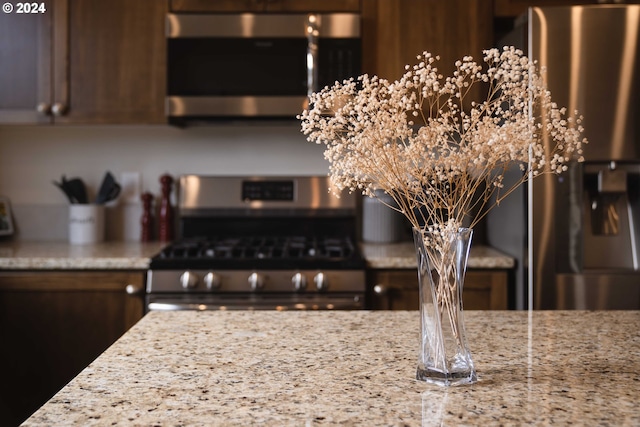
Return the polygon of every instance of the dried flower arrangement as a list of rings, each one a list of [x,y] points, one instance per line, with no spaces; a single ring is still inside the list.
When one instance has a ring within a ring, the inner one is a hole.
[[[406,216],[414,228],[420,288],[421,348],[416,378],[444,385],[476,382],[476,376],[465,336],[462,315],[462,284],[471,237],[470,231],[487,213],[524,182],[543,173],[562,173],[572,159],[583,161],[582,117],[576,113],[570,116],[553,102],[535,63],[513,47],[483,51],[486,70],[469,56],[458,61],[453,75],[443,79],[434,64],[438,58],[426,52],[419,56],[417,65],[407,66],[404,75],[395,82],[365,75],[339,83],[313,94],[309,100],[310,108],[301,113],[302,131],[309,141],[326,144],[325,157],[330,163],[330,177],[335,193],[348,189],[373,197],[380,188],[396,202],[389,206]],[[471,87],[479,84],[487,86],[486,99],[469,101]],[[520,167],[522,175],[514,184],[505,185],[505,173],[516,165]],[[431,292],[422,290],[427,282]]]
[[[535,63],[513,47],[483,51],[486,70],[469,56],[457,61],[454,75],[444,78],[434,65],[437,58],[426,52],[418,56],[419,64],[406,67],[404,76],[394,82],[366,75],[327,87],[311,95],[308,108],[300,115],[302,131],[311,142],[326,144],[325,157],[330,163],[330,178],[337,193],[346,189],[374,197],[378,188],[392,197],[397,205],[389,206],[405,215],[414,227],[433,230],[456,230],[465,222],[470,229],[496,205],[526,180],[544,173],[559,173],[567,169],[567,163],[573,159],[582,161],[582,116],[570,116],[553,102]],[[517,164],[523,172],[520,180],[508,187],[503,184],[505,171]],[[475,84],[487,85],[486,98],[480,101],[467,101],[470,89]],[[550,138],[552,149],[545,149],[543,138]]]

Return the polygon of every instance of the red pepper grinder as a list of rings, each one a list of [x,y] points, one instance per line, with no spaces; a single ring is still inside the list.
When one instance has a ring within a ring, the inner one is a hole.
[[[148,242],[153,240],[153,217],[152,213],[151,206],[153,200],[153,196],[150,192],[146,192],[141,195],[141,199],[143,207],[143,212],[141,218],[141,242]]]
[[[170,197],[173,181],[174,181],[170,175],[166,174],[160,177],[160,182],[162,186],[162,194],[159,215],[159,240],[165,242],[172,241],[174,236],[173,229],[173,225],[174,221],[173,216],[173,209],[170,201]]]

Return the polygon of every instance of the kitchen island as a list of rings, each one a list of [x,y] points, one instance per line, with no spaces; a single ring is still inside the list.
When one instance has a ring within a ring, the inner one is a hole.
[[[640,425],[640,334],[640,311],[581,312],[467,311],[466,318],[467,330],[479,380],[476,384],[447,389],[414,380],[418,341],[418,311],[292,312],[229,311],[191,312],[151,312],[25,422],[26,426],[73,425],[306,425],[406,425],[410,426],[451,425]]]

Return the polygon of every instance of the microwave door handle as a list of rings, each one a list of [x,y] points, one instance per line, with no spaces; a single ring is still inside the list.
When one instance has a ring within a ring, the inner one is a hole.
[[[318,80],[318,43],[320,23],[320,16],[315,14],[308,14],[307,25],[306,31],[307,35],[307,93],[309,97],[314,92],[318,91],[319,87]]]

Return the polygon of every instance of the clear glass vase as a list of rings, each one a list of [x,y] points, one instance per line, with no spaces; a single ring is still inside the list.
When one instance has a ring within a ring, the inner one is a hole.
[[[477,382],[477,377],[467,342],[464,324],[462,294],[473,230],[468,228],[461,228],[456,231],[430,231],[414,228],[413,232],[417,258],[420,301],[420,346],[416,379],[444,386],[460,385]]]

